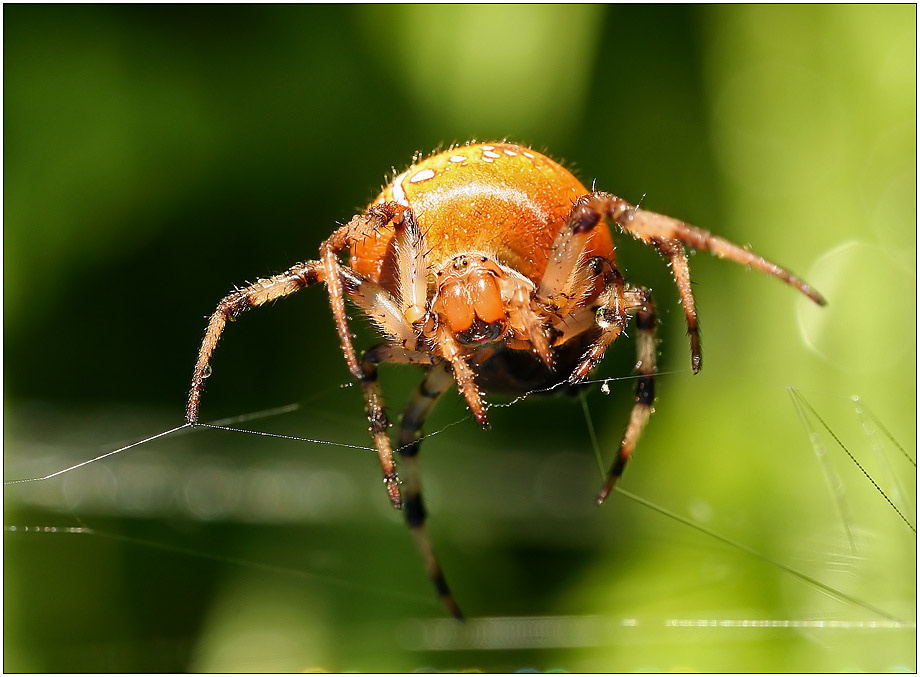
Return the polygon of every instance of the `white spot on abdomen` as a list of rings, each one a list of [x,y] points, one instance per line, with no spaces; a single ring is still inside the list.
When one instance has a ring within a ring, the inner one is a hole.
[[[409,179],[409,183],[418,183],[433,178],[436,174],[434,170],[430,169],[425,169],[418,172]]]
[[[401,174],[394,179],[392,185],[393,200],[402,206],[409,206],[405,193],[402,187],[402,183],[408,173],[408,170]]]

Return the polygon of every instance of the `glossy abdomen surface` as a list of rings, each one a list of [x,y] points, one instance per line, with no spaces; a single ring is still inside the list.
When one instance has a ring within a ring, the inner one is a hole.
[[[446,261],[461,253],[482,252],[537,282],[543,274],[554,240],[576,200],[588,192],[573,175],[556,162],[533,150],[507,143],[491,143],[456,147],[418,162],[394,179],[372,204],[391,201],[410,207],[414,212],[426,242],[431,267],[437,269]],[[386,284],[390,275],[392,226],[353,246],[351,265],[357,272]],[[599,226],[589,242],[587,255],[608,256],[614,249],[607,226]]]

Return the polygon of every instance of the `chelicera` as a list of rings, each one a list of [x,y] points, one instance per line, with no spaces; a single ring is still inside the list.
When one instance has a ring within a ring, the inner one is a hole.
[[[325,283],[347,368],[362,388],[371,435],[391,504],[403,509],[435,588],[452,614],[460,617],[427,534],[417,463],[424,421],[440,396],[455,384],[480,426],[489,425],[484,393],[524,393],[562,381],[574,386],[585,379],[633,317],[636,329],[638,379],[635,401],[623,438],[596,502],[603,502],[621,474],[650,415],[654,396],[656,313],[648,290],[626,282],[617,267],[610,227],[654,247],[670,264],[688,327],[693,372],[701,368],[700,343],[686,249],[703,250],[780,278],[823,306],[825,300],[801,279],[750,251],[679,220],[640,209],[611,194],[588,191],[569,171],[540,153],[518,145],[495,143],[457,146],[418,162],[392,180],[364,213],[355,216],[320,245],[319,259],[297,264],[281,274],[258,281],[225,297],[211,316],[194,371],[186,416],[188,423],[196,424],[203,382],[210,372],[210,358],[228,319],[321,281]],[[410,363],[422,366],[426,373],[403,411],[395,434],[400,473],[399,481],[376,369],[380,363]],[[346,318],[346,297],[370,318],[384,340],[357,357]],[[349,266],[339,258],[348,252]]]

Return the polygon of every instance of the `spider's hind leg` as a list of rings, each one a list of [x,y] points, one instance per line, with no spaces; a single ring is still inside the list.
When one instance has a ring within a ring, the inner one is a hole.
[[[404,508],[406,521],[418,548],[430,578],[444,604],[455,618],[462,620],[463,616],[452,596],[434,551],[429,534],[425,526],[426,512],[422,498],[418,466],[418,454],[422,437],[422,426],[437,400],[455,382],[446,362],[440,362],[432,366],[406,405],[399,427],[397,448],[400,458],[400,469],[403,486]]]
[[[399,423],[396,450],[400,458],[399,465],[401,507],[404,511],[406,522],[415,541],[428,574],[444,604],[454,617],[462,620],[462,615],[448,587],[433,548],[425,523],[427,514],[422,500],[418,466],[418,454],[422,439],[422,427],[438,399],[454,384],[454,377],[446,361],[437,358],[433,363],[431,354],[412,351],[397,345],[384,343],[371,348],[364,353],[360,361],[365,384],[374,395],[372,399],[377,405],[380,419],[386,421],[377,381],[377,364],[388,363],[430,365],[425,377],[416,389],[406,405]],[[384,476],[396,479],[391,457],[384,466]],[[387,424],[381,428],[381,434],[385,437]]]

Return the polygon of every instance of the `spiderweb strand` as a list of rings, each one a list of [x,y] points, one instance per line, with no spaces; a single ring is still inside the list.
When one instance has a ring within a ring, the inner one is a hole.
[[[860,471],[907,526],[916,534],[917,532],[916,528],[893,502],[885,492],[852,454],[837,436],[830,427],[820,416],[816,411],[795,388],[789,388],[792,395],[819,421],[822,426],[834,440],[840,448],[844,451],[851,461]]]
[[[171,435],[181,430],[192,427],[191,424],[186,423],[182,425],[132,443],[117,449],[54,472],[44,476],[5,481],[3,486],[47,480],[100,460],[154,440]]]
[[[916,460],[912,458],[900,443],[895,438],[867,406],[863,403],[861,399],[856,396],[851,398],[858,413],[867,415],[876,426],[902,454],[907,461],[916,469],[917,465]]]
[[[833,598],[853,604],[878,615],[894,623],[901,624],[901,620],[886,611],[835,588],[791,567],[769,557],[740,542],[717,533],[675,512],[616,486],[614,491],[632,501],[734,548],[781,570],[809,584]],[[587,408],[585,407],[586,422],[589,427],[593,427]]]
[[[802,404],[793,392],[794,388],[788,387],[793,406],[807,432],[811,445],[824,473],[828,488],[833,498],[847,536],[851,553],[856,553],[858,549],[851,525],[852,519],[846,497],[843,483],[839,475],[834,469],[828,457],[822,440],[813,426]]]
[[[832,597],[855,605],[896,623],[903,623],[899,618],[867,602],[861,600],[767,556],[740,542],[717,533],[708,529],[681,515],[624,490],[619,487],[615,487],[616,492],[635,502],[696,530],[773,566],[809,584]]]
[[[310,438],[248,429],[231,427],[217,424],[199,423],[194,426],[197,428],[207,428],[237,433],[242,433],[286,440],[297,441],[366,451],[377,452],[373,447],[343,443],[319,439]]]
[[[87,460],[43,476],[4,481],[3,486],[47,480],[133,448],[182,431],[202,427],[217,428],[231,430],[235,429],[223,427],[225,423],[249,421],[288,413],[299,408],[299,404],[294,403],[283,406],[222,419],[209,424],[191,424],[187,423],[134,442]],[[239,431],[278,437],[284,436],[245,430]],[[310,442],[329,444],[335,443],[316,440],[303,440]]]

